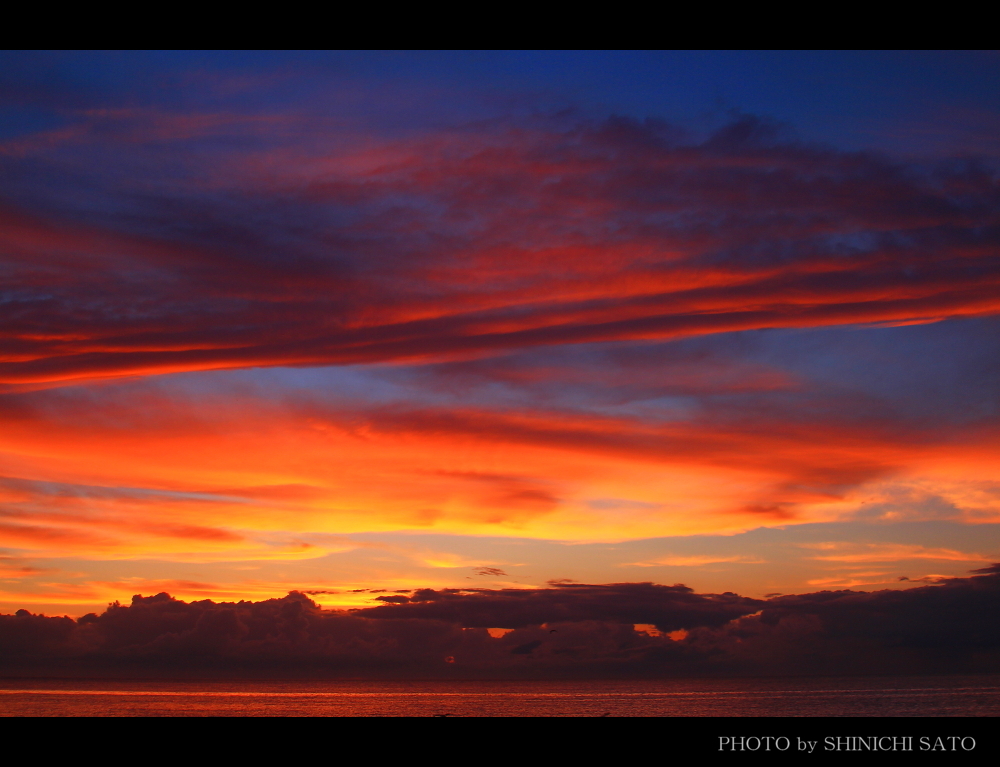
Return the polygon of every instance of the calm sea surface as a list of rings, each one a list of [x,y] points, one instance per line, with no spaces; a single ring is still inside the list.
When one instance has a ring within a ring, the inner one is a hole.
[[[1000,676],[924,677],[701,680],[498,682],[272,681],[234,682],[0,679],[0,713],[4,716],[318,716],[629,716],[916,716],[955,717],[1000,715]]]

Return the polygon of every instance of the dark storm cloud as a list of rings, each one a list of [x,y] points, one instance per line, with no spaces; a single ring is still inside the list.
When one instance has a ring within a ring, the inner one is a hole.
[[[718,630],[693,630],[686,641],[694,650],[715,653],[718,671],[754,669],[757,673],[830,673],[903,674],[1000,671],[1000,621],[996,609],[1000,594],[1000,564],[976,571],[975,577],[943,580],[936,585],[896,591],[856,592],[844,591],[782,596],[770,599],[759,615],[739,619]]]
[[[450,621],[469,627],[495,627],[516,628],[558,622],[600,621],[653,624],[663,632],[696,626],[718,626],[760,608],[764,603],[732,594],[701,595],[682,585],[666,586],[649,583],[629,583],[598,585],[555,583],[551,589],[444,589],[440,590],[420,589],[407,599],[392,599],[397,603],[355,611],[358,615],[375,618],[418,618]]]
[[[734,594],[698,595],[683,587],[643,583],[594,585],[558,583],[549,589],[444,591],[417,590],[411,599],[393,595],[380,607],[346,611],[323,611],[302,593],[256,603],[179,602],[166,594],[134,598],[130,606],[111,605],[102,615],[88,615],[77,621],[33,615],[25,611],[0,617],[0,657],[5,673],[116,674],[298,674],[333,677],[381,676],[500,677],[742,675],[974,672],[1000,671],[1000,620],[995,609],[1000,592],[1000,564],[968,577],[901,591],[814,593],[750,601]],[[633,623],[655,623],[664,628],[683,625],[688,635],[671,637],[633,628]],[[484,627],[515,628],[496,639]]]
[[[786,143],[763,121],[745,116],[702,143],[682,143],[668,125],[619,119],[593,124],[467,129],[335,150],[303,150],[301,118],[159,113],[132,109],[89,112],[75,132],[5,150],[11,175],[2,209],[5,277],[0,381],[13,385],[80,378],[215,368],[375,362],[477,356],[527,347],[597,341],[683,337],[759,328],[922,322],[997,312],[999,190],[994,173],[969,161],[914,168],[874,156]],[[37,187],[27,195],[24,178],[59,179],[60,190]],[[197,143],[222,136],[243,138],[225,149]],[[98,179],[103,203],[83,204]]]

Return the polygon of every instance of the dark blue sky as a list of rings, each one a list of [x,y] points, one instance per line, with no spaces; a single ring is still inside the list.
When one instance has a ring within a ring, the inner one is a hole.
[[[70,119],[72,110],[156,105],[172,107],[214,104],[256,113],[294,108],[361,121],[386,131],[539,111],[579,110],[585,113],[664,118],[698,130],[721,123],[733,109],[766,116],[788,125],[804,139],[829,142],[843,148],[873,148],[894,152],[994,153],[1000,113],[1000,56],[993,52],[933,51],[556,51],[220,52],[166,52],[8,52],[1,56],[0,97],[4,104],[3,131],[7,137]]]

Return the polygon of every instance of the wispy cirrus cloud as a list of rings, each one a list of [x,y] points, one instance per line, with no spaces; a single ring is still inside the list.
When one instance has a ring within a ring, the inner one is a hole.
[[[747,556],[693,555],[689,556],[665,556],[651,560],[628,563],[624,563],[620,566],[656,567],[663,566],[671,566],[694,567],[706,565],[725,563],[758,564],[766,563],[766,560]]]
[[[958,551],[950,549],[928,547],[920,545],[875,543],[840,542],[824,542],[812,544],[799,544],[804,548],[818,552],[810,558],[821,561],[849,563],[894,562],[909,560],[974,561],[988,561],[992,558],[987,555]]]

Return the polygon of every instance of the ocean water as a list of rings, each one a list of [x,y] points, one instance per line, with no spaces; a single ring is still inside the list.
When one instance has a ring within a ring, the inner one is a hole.
[[[162,681],[0,679],[0,716],[343,716],[360,717],[497,716],[730,717],[937,717],[1000,716],[1000,676],[950,677],[825,678],[698,680],[589,681]]]

